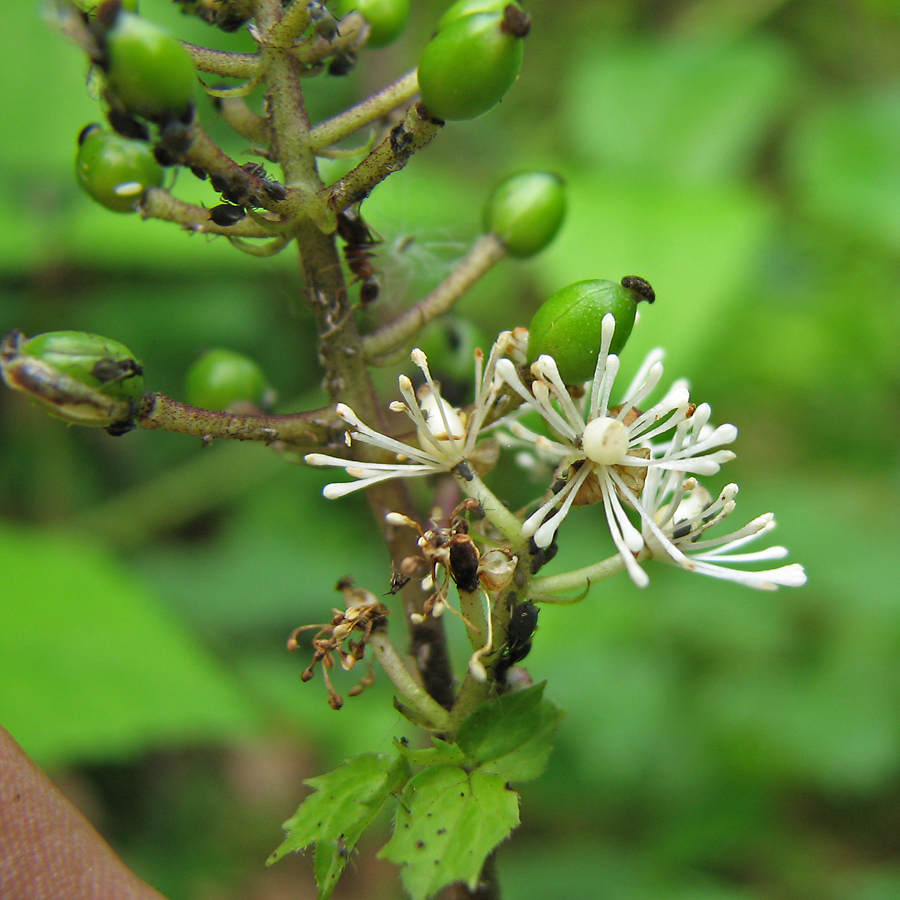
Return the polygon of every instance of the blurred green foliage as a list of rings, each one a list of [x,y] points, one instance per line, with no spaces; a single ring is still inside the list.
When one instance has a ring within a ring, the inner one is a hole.
[[[370,314],[409,303],[436,282],[477,232],[483,198],[503,176],[526,167],[560,171],[568,181],[570,216],[554,246],[531,262],[501,265],[460,306],[485,333],[526,323],[543,297],[575,279],[641,274],[660,297],[637,326],[623,365],[634,368],[649,347],[665,343],[670,376],[689,375],[696,396],[741,428],[737,460],[723,476],[741,482],[738,516],[776,511],[782,540],[810,574],[806,588],[769,595],[658,568],[643,593],[622,578],[596,589],[583,605],[544,609],[528,667],[567,714],[547,773],[523,789],[523,824],[499,858],[507,898],[531,900],[554,894],[623,900],[893,900],[900,895],[900,539],[897,526],[900,365],[900,12],[893,1],[530,0],[534,23],[522,78],[493,115],[453,127],[366,202],[366,219],[385,239],[378,256],[388,290]],[[299,783],[353,752],[382,749],[403,730],[384,682],[333,713],[318,682],[299,683],[304,662],[282,650],[293,626],[328,619],[337,579],[347,574],[378,591],[389,575],[363,500],[328,504],[318,494],[328,474],[303,469],[254,446],[213,446],[168,434],[139,432],[120,438],[63,427],[6,390],[0,394],[0,608],[0,719],[40,763],[87,779],[106,833],[132,865],[174,899],[248,896],[250,884],[288,898],[313,877],[301,859],[291,878],[261,869],[300,793]],[[42,23],[35,3],[4,9],[0,165],[0,330],[88,329],[125,342],[144,360],[148,387],[181,397],[184,371],[205,347],[226,345],[261,360],[289,410],[321,403],[310,319],[302,309],[294,259],[250,260],[224,244],[97,208],[77,190],[72,173],[76,134],[98,115],[78,52]],[[445,4],[419,3],[409,33],[391,50],[372,52],[348,78],[310,80],[313,116],[327,116],[411,67]],[[595,559],[603,541],[600,513],[588,508],[565,527],[556,571]],[[270,791],[247,789],[248,774],[271,761],[264,751],[233,765],[250,738],[264,746],[286,741],[300,770]],[[247,35],[219,35],[160,0],[142,0],[144,13],[190,40],[246,49]],[[334,896],[398,897],[395,872],[364,855]],[[209,187],[183,172],[176,193],[212,204]],[[233,154],[247,153],[206,106],[200,114]],[[531,498],[520,474],[510,474],[503,490],[513,506]]]

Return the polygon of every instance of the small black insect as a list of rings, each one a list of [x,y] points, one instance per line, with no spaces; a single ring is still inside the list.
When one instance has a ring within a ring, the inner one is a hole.
[[[469,593],[476,592],[480,588],[479,574],[480,554],[471,537],[457,526],[457,530],[451,537],[448,550],[449,558],[449,572],[459,591]]]
[[[540,569],[554,558],[557,554],[559,549],[557,541],[557,536],[555,533],[552,541],[547,547],[541,548],[538,547],[532,536],[529,541],[529,546],[531,553],[531,570],[532,574],[536,574]]]
[[[139,121],[120,109],[111,107],[107,113],[107,120],[114,131],[127,138],[134,140],[150,141],[150,132],[146,124]]]
[[[638,293],[641,297],[651,303],[655,301],[655,292],[648,282],[644,279],[637,276],[626,276],[621,279],[621,285]]]
[[[101,359],[94,364],[91,370],[92,375],[103,384],[117,383],[134,376],[143,374],[142,366],[134,359],[115,360],[109,359]]]
[[[355,52],[351,50],[346,50],[335,55],[331,60],[328,66],[328,74],[335,76],[344,76],[350,73],[356,65],[357,61],[357,56]]]
[[[381,283],[378,271],[372,263],[374,255],[372,248],[381,242],[366,224],[357,209],[349,207],[339,213],[337,219],[337,232],[345,243],[343,251],[348,266],[360,285],[360,300],[364,308],[379,298],[381,288]]]
[[[221,227],[227,227],[235,224],[245,218],[246,213],[243,207],[229,204],[222,204],[209,209],[209,219]]]
[[[539,609],[530,600],[513,605],[507,630],[507,641],[497,666],[497,676],[501,681],[510,668],[523,660],[531,650],[533,635],[537,628]]]

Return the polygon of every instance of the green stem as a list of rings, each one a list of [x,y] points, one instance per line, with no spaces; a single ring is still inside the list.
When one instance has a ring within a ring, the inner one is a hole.
[[[430,118],[418,103],[411,106],[402,122],[395,126],[384,140],[352,171],[327,189],[326,198],[333,210],[341,210],[364,199],[376,185],[405,166],[414,153],[429,143],[443,127],[444,123]]]
[[[395,108],[412,99],[418,92],[417,70],[414,69],[396,81],[372,95],[361,103],[315,126],[311,131],[309,137],[311,146],[317,150],[334,144],[369,124],[382,118]]]
[[[494,234],[485,234],[478,238],[464,258],[457,263],[454,269],[429,295],[399,316],[363,339],[363,348],[368,358],[372,359],[391,352],[413,337],[428,323],[451,308],[469,288],[507,255],[506,247]]]
[[[368,642],[382,667],[405,702],[433,725],[434,730],[443,732],[450,726],[450,714],[432,698],[415,680],[410,671],[396,650],[385,632],[379,631],[372,634]]]
[[[162,188],[150,188],[145,192],[138,206],[139,213],[145,218],[154,218],[179,224],[187,230],[192,232],[248,238],[271,238],[273,233],[248,217],[230,226],[220,226],[210,220],[208,208],[188,203],[177,198]]]
[[[317,448],[339,441],[345,427],[332,408],[328,408],[290,415],[268,415],[264,414],[244,415],[229,412],[205,410],[176,401],[160,393],[146,393],[136,423],[148,431],[157,429],[210,439],[227,439],[259,441],[269,444],[281,442],[303,450]]]
[[[266,36],[267,42],[273,47],[283,49],[291,47],[299,36],[309,27],[311,21],[306,0],[296,0],[285,10],[280,20],[270,28]]]
[[[524,551],[527,555],[527,541],[522,534],[522,525],[518,518],[494,495],[476,473],[469,471],[463,475],[454,469],[453,474],[460,487],[468,496],[478,500],[486,517],[505,537],[509,541],[512,552],[521,558]]]
[[[188,51],[196,67],[200,71],[219,76],[241,79],[250,79],[257,75],[260,69],[260,58],[257,54],[239,53],[215,50],[185,42],[181,42]]]
[[[579,569],[551,576],[535,577],[531,582],[529,592],[530,599],[547,603],[577,603],[584,597],[578,597],[569,599],[555,596],[561,592],[577,590],[587,590],[591,585],[616,575],[625,569],[625,563],[619,554],[602,561]]]

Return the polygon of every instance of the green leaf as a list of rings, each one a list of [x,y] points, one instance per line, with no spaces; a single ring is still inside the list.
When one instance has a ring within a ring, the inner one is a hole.
[[[350,758],[332,772],[305,781],[317,791],[302,802],[294,816],[283,824],[288,836],[266,861],[269,866],[290,852],[297,851],[315,843],[315,872],[321,900],[330,896],[360,836],[382,809],[389,795],[404,785],[409,775],[407,761],[381,754],[365,753]]]
[[[501,776],[478,771],[469,773],[456,765],[437,765],[420,772],[409,781],[401,795],[392,837],[378,855],[402,866],[402,884],[414,900],[423,900],[449,884],[463,880],[474,890],[487,855],[519,824],[518,795],[508,787]]]
[[[395,740],[395,745],[400,753],[411,765],[426,767],[440,764],[461,765],[466,762],[466,755],[458,744],[452,744],[437,738],[432,738],[434,746],[426,749],[413,749]]]
[[[542,698],[545,682],[525,690],[508,694],[482,705],[464,721],[459,730],[459,745],[471,759],[479,765],[481,771],[495,773],[510,781],[534,779],[543,772],[552,748],[552,739],[562,713],[553,703]]]
[[[79,536],[0,524],[0,570],[3,574],[3,625],[0,636],[0,720],[37,762],[46,767],[81,759],[109,759],[144,750],[149,746],[213,740],[255,733],[259,719],[231,676],[141,581],[99,544]]]

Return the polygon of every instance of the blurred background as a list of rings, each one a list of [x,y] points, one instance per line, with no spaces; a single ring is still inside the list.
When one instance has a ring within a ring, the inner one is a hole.
[[[437,282],[478,233],[484,197],[502,177],[525,168],[552,169],[568,180],[570,215],[554,246],[532,261],[499,265],[459,307],[484,336],[527,322],[542,298],[575,279],[640,274],[657,289],[622,362],[633,370],[649,347],[665,344],[668,376],[690,378],[694,397],[740,428],[737,456],[713,486],[740,482],[739,525],[768,510],[778,513],[777,538],[810,575],[807,587],[764,594],[659,566],[642,592],[622,577],[599,587],[579,606],[544,608],[528,669],[567,714],[546,774],[521,788],[524,824],[500,851],[500,870],[508,900],[542,900],[551,895],[629,900],[896,900],[900,895],[900,540],[897,524],[900,408],[900,4],[886,0],[528,0],[534,22],[522,77],[498,109],[481,120],[453,125],[365,203],[366,220],[384,238],[377,257],[388,287],[371,316],[409,305]],[[0,392],[0,721],[80,806],[130,865],[172,900],[274,900],[315,897],[311,860],[298,855],[265,872],[262,865],[304,792],[302,782],[362,750],[385,750],[408,729],[392,709],[385,679],[334,713],[320,680],[298,681],[308,659],[283,649],[294,626],[329,619],[336,581],[347,574],[378,592],[387,587],[387,562],[361,499],[327,503],[318,493],[328,474],[304,469],[259,446],[216,444],[140,429],[122,438],[60,424],[7,390]],[[37,3],[19,3],[4,10],[0,107],[0,331],[88,330],[123,341],[143,360],[148,388],[183,398],[183,373],[204,348],[224,345],[259,359],[288,411],[321,404],[313,336],[292,254],[257,261],[218,241],[93,206],[72,177],[76,134],[99,115],[80,54],[42,21]],[[395,47],[366,54],[349,77],[309,79],[308,100],[314,118],[329,116],[411,68],[446,3],[417,2],[410,31]],[[334,897],[400,898],[395,869],[373,858],[388,831],[386,821],[349,868]],[[601,511],[586,508],[568,522],[549,574],[605,555]],[[247,35],[222,36],[161,0],[142,0],[142,12],[189,41],[249,50]],[[201,119],[241,162],[248,149],[202,100]],[[516,506],[536,493],[519,474],[499,475],[503,497]],[[216,203],[209,187],[183,172],[173,190],[194,202]],[[382,382],[393,400],[396,372]]]

